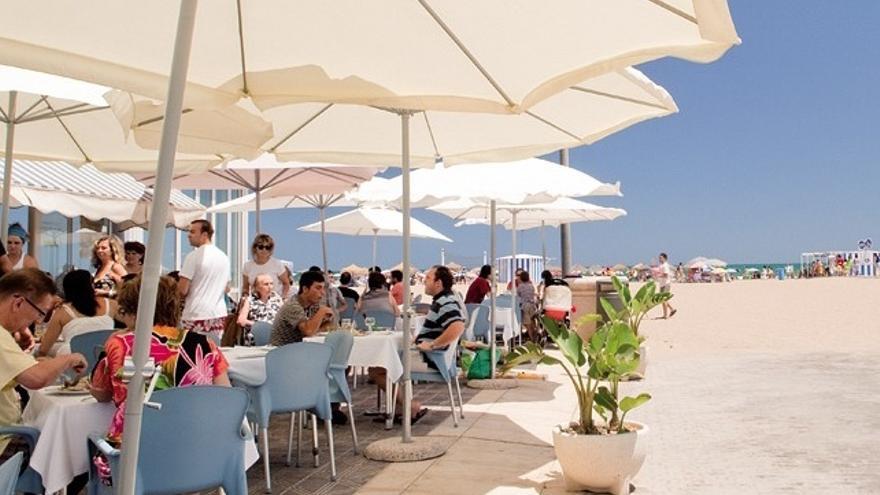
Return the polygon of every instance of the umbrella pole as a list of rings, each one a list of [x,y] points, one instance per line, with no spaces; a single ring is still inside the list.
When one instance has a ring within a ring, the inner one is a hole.
[[[322,250],[323,264],[324,272],[327,273],[328,269],[328,263],[326,241],[325,215],[325,211],[324,207],[319,208],[321,228],[321,236]]]
[[[512,231],[511,229],[512,253],[511,292],[511,310],[513,314],[515,337],[519,339],[521,345],[521,335],[522,331],[519,312],[517,310],[517,280],[516,276],[517,264],[517,211],[513,209],[512,214]]]
[[[489,334],[490,344],[490,348],[491,372],[490,379],[494,379],[496,372],[496,362],[495,358],[496,352],[496,298],[497,282],[496,259],[496,200],[490,201],[490,259],[492,267],[492,273],[490,281],[490,330]]]
[[[8,122],[6,128],[6,138],[2,200],[2,222],[0,222],[0,237],[5,248],[8,232],[10,209],[11,188],[13,163],[14,159],[14,137],[16,113],[17,91],[9,91],[9,103],[7,111]]]
[[[544,269],[546,269],[547,261],[546,249],[545,226],[545,222],[546,221],[542,220],[540,230],[542,246],[542,262],[544,266]]]
[[[374,228],[374,233],[372,249],[372,264],[371,269],[376,266],[377,260],[377,248],[378,234],[378,230]]]
[[[411,410],[412,394],[410,345],[412,338],[410,331],[410,235],[410,218],[411,214],[410,201],[410,123],[411,112],[401,112],[402,136],[402,203],[403,225],[403,245],[402,249],[403,259],[403,306],[402,315],[403,337],[403,365],[404,369],[403,378],[404,398],[402,414],[403,418],[402,422],[403,426],[402,441],[406,443],[412,442],[411,433]]]
[[[571,272],[571,237],[570,224],[564,223],[559,225],[560,233],[560,246],[561,252],[560,259],[562,275],[564,277]],[[559,163],[564,166],[569,167],[569,149],[563,149],[559,151]]]
[[[255,232],[257,235],[261,233],[261,189],[260,178],[261,172],[258,168],[255,172]],[[326,265],[325,268],[326,271]]]
[[[123,442],[125,447],[122,451],[120,483],[120,495],[134,495],[144,395],[144,378],[141,372],[147,362],[149,351],[161,264],[174,163],[181,117],[182,106],[198,0],[183,0],[180,7],[163,127],[149,227],[148,242],[139,297],[134,346],[134,357],[135,372],[128,386]]]

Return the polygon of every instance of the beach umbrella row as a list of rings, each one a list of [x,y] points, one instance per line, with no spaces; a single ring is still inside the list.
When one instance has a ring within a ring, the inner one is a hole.
[[[225,104],[246,96],[263,109],[304,101],[384,106],[400,116],[403,200],[404,318],[405,339],[409,337],[409,219],[410,119],[414,111],[430,109],[487,112],[524,111],[550,96],[590,76],[668,55],[706,62],[716,59],[738,41],[724,0],[705,0],[674,7],[662,2],[560,2],[551,6],[526,2],[502,8],[493,3],[427,2],[391,2],[384,8],[356,1],[306,3],[276,2],[208,2],[197,12],[197,0],[181,0],[179,14],[174,3],[112,2],[108,0],[82,5],[55,4],[49,9],[41,2],[4,2],[1,13],[18,22],[6,24],[0,34],[0,61],[39,70],[53,71],[155,98],[166,99],[153,217],[164,218],[183,108]],[[164,232],[152,223],[136,328],[135,367],[145,364]],[[120,492],[132,493],[138,447],[143,384],[139,374],[130,382]],[[410,401],[409,354],[404,353],[404,397]],[[410,441],[409,408],[404,408],[403,438]],[[554,23],[553,37],[532,27]],[[202,29],[192,38],[197,19]],[[314,43],[316,39],[332,39],[334,43]]]

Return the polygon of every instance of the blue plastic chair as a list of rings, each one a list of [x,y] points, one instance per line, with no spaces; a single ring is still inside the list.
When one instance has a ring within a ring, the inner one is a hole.
[[[250,397],[247,418],[259,426],[263,447],[263,458],[266,481],[266,493],[271,492],[271,484],[268,447],[268,430],[270,416],[275,413],[292,413],[288,445],[287,464],[290,464],[294,423],[298,412],[308,411],[324,420],[328,438],[331,468],[331,480],[336,480],[336,472],[328,378],[333,348],[326,344],[306,342],[299,342],[275,348],[266,355],[266,379],[260,383],[256,383],[233,372],[228,373],[234,385],[244,387]],[[317,423],[313,415],[312,425],[315,467],[319,463],[317,447]],[[298,454],[297,465],[301,461]]]
[[[330,402],[346,402],[348,411],[349,421],[351,427],[355,455],[359,452],[352,397],[346,377],[346,373],[353,343],[353,334],[343,331],[336,331],[328,334],[324,343],[333,348],[330,367]]]
[[[22,452],[18,452],[6,461],[0,466],[0,495],[13,495],[15,494],[18,477],[24,455]]]
[[[364,314],[365,317],[371,317],[375,318],[376,325],[380,327],[384,327],[390,329],[394,329],[396,317],[392,312],[380,310],[373,310],[369,311],[365,311]]]
[[[95,366],[107,340],[116,330],[112,329],[100,330],[92,331],[76,335],[70,339],[70,349],[71,353],[80,353],[87,359],[87,369],[90,370]]]
[[[340,315],[340,319],[352,319],[357,305],[357,301],[353,298],[345,297],[344,299],[346,303],[346,308]]]
[[[501,294],[496,296],[496,307],[510,308],[512,304],[512,296],[509,294]]]
[[[490,336],[490,313],[491,309],[488,305],[482,304],[468,304],[467,308],[470,316],[469,325],[473,338],[482,340],[488,343]]]
[[[28,466],[17,478],[16,492],[42,494],[44,491],[41,475]],[[40,430],[33,427],[20,425],[12,425],[8,426],[0,426],[0,435],[9,435],[21,437],[27,444],[29,451],[33,452],[40,435]]]
[[[242,427],[249,398],[244,391],[230,387],[210,386],[175,387],[152,394],[149,402],[161,405],[161,409],[144,406],[135,488],[135,494],[166,494],[187,493],[223,487],[226,493],[248,493],[243,445],[251,433]],[[118,480],[120,464],[120,450],[110,446],[102,436],[92,434],[89,445],[91,459],[99,450],[108,458],[114,480]],[[104,486],[99,480],[93,463],[90,467],[89,495],[112,493],[114,488]]]
[[[454,425],[456,428],[458,425],[458,417],[455,411],[455,403],[452,388],[452,383],[454,382],[458,397],[459,403],[459,415],[463,420],[463,404],[458,377],[458,369],[456,365],[456,356],[459,340],[458,338],[445,350],[438,350],[422,352],[437,368],[436,370],[431,369],[427,371],[415,371],[411,373],[412,380],[441,383],[446,383],[447,385]]]
[[[254,346],[265,346],[269,344],[273,327],[271,323],[260,321],[255,321],[251,329],[252,334],[254,338]]]

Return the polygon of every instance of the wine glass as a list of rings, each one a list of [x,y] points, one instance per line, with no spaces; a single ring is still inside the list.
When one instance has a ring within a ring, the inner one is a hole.
[[[367,330],[371,331],[375,329],[376,321],[377,320],[373,317],[369,316],[364,318],[365,326],[366,324]]]

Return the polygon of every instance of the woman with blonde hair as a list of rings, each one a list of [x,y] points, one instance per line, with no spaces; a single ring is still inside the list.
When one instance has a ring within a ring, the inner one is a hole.
[[[251,246],[251,259],[242,266],[242,289],[248,291],[255,281],[257,276],[261,274],[268,274],[272,279],[273,286],[283,299],[287,298],[291,284],[290,274],[286,266],[279,260],[273,257],[274,247],[274,240],[267,234],[257,234]],[[248,295],[244,292],[243,296]]]
[[[102,236],[94,243],[92,251],[92,264],[96,271],[93,281],[97,296],[105,296],[114,297],[116,291],[116,287],[121,284],[123,278],[127,273],[124,267],[120,262],[121,256],[121,248],[117,239],[112,236]]]

